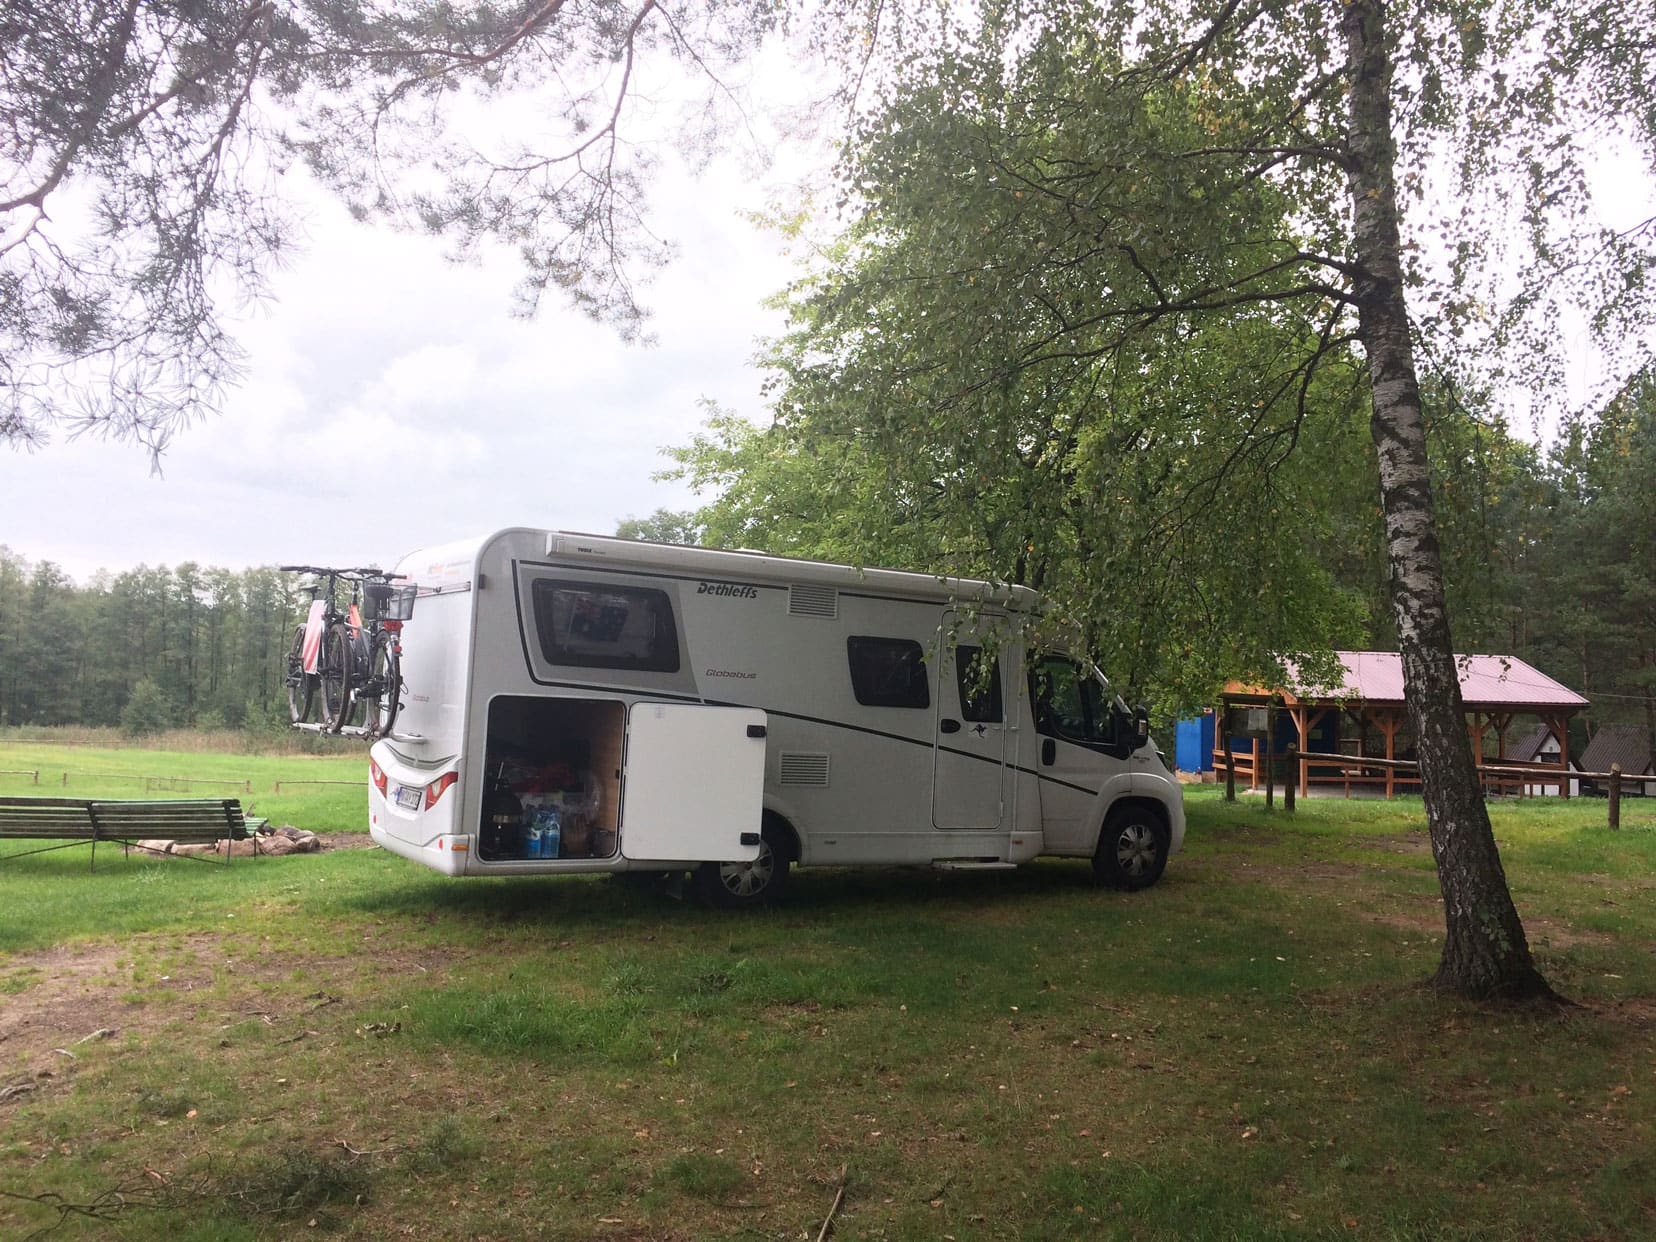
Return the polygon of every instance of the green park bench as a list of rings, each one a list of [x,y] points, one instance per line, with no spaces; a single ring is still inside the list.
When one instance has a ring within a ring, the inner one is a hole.
[[[10,858],[91,843],[94,867],[97,842],[118,842],[126,850],[141,848],[139,841],[160,839],[189,844],[212,844],[222,839],[243,840],[250,832],[238,799],[118,800],[9,796],[0,798],[0,839],[53,842],[6,856]]]

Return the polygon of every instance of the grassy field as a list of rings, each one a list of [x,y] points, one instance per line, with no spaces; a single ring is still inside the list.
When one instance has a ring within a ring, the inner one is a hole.
[[[298,751],[252,756],[224,748],[244,741],[239,734],[182,734],[158,739],[156,746],[141,749],[122,746],[111,731],[97,731],[88,745],[17,739],[0,734],[0,794],[125,799],[145,798],[236,797],[247,813],[321,833],[367,832],[367,765],[365,744],[337,739],[308,739],[328,753],[308,754]]]
[[[1557,1014],[1468,1006],[1421,990],[1436,961],[1442,920],[1418,803],[1303,802],[1294,817],[1192,791],[1188,845],[1157,888],[1132,896],[1092,888],[1084,865],[1047,863],[987,876],[892,870],[802,872],[784,908],[733,918],[606,879],[448,881],[375,849],[212,865],[108,858],[89,875],[83,849],[0,862],[0,1237],[62,1225],[52,1237],[277,1238],[301,1232],[353,1238],[815,1239],[832,1211],[835,1238],[1632,1238],[1656,1233],[1656,807],[1630,800],[1618,835],[1604,828],[1604,802],[1502,804],[1494,812],[1509,877],[1543,970],[1577,1005]],[[54,746],[52,768],[253,780],[261,804],[296,761],[139,752],[104,757]],[[276,817],[327,831],[361,824],[360,803],[312,786]]]

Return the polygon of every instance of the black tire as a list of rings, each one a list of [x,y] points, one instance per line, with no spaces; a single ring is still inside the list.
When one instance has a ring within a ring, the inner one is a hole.
[[[370,659],[367,687],[371,692],[366,701],[366,723],[371,735],[375,737],[391,736],[400,707],[401,692],[400,661],[392,636],[382,633],[376,637]]]
[[[1118,889],[1137,891],[1155,884],[1161,876],[1168,860],[1170,837],[1167,825],[1155,811],[1145,807],[1134,805],[1112,810],[1107,817],[1099,838],[1093,861],[1094,875],[1099,882]]]
[[[791,858],[782,833],[767,825],[762,834],[759,855],[752,863],[703,863],[692,874],[692,887],[697,898],[705,904],[722,909],[748,909],[774,904],[785,890]]]
[[[347,626],[337,622],[325,631],[318,665],[322,702],[322,724],[325,731],[338,732],[343,725],[350,706],[350,653]]]
[[[347,624],[344,628],[347,654],[347,671],[345,711],[341,724],[354,732],[369,733],[377,713],[376,697],[370,678],[372,663],[372,650],[370,637],[365,629],[354,629]]]
[[[303,652],[305,632],[305,625],[300,625],[296,630],[287,658],[285,679],[290,712],[290,723],[297,725],[309,721],[315,698],[316,678],[304,670]]]

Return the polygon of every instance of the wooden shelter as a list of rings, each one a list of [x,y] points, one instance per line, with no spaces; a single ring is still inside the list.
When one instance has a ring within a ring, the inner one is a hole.
[[[1289,685],[1275,691],[1231,682],[1223,692],[1215,750],[1215,764],[1222,772],[1227,743],[1237,779],[1259,787],[1269,765],[1273,778],[1296,779],[1302,796],[1316,785],[1383,790],[1386,797],[1419,787],[1417,771],[1393,765],[1415,756],[1405,701],[1401,657],[1395,652],[1337,652],[1344,678],[1336,687],[1299,685],[1290,667]],[[1456,657],[1472,750],[1481,768],[1507,760],[1508,733],[1520,717],[1535,718],[1559,744],[1552,765],[1560,769],[1559,790],[1568,797],[1568,719],[1589,706],[1588,700],[1514,656],[1465,655]],[[1489,772],[1485,787],[1519,792],[1534,779]],[[1303,758],[1296,774],[1281,770],[1291,744]]]

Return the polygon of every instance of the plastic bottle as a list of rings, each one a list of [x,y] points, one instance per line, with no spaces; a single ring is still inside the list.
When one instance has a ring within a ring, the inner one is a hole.
[[[548,808],[540,822],[542,858],[556,858],[560,856],[561,844],[561,822],[557,808]]]

